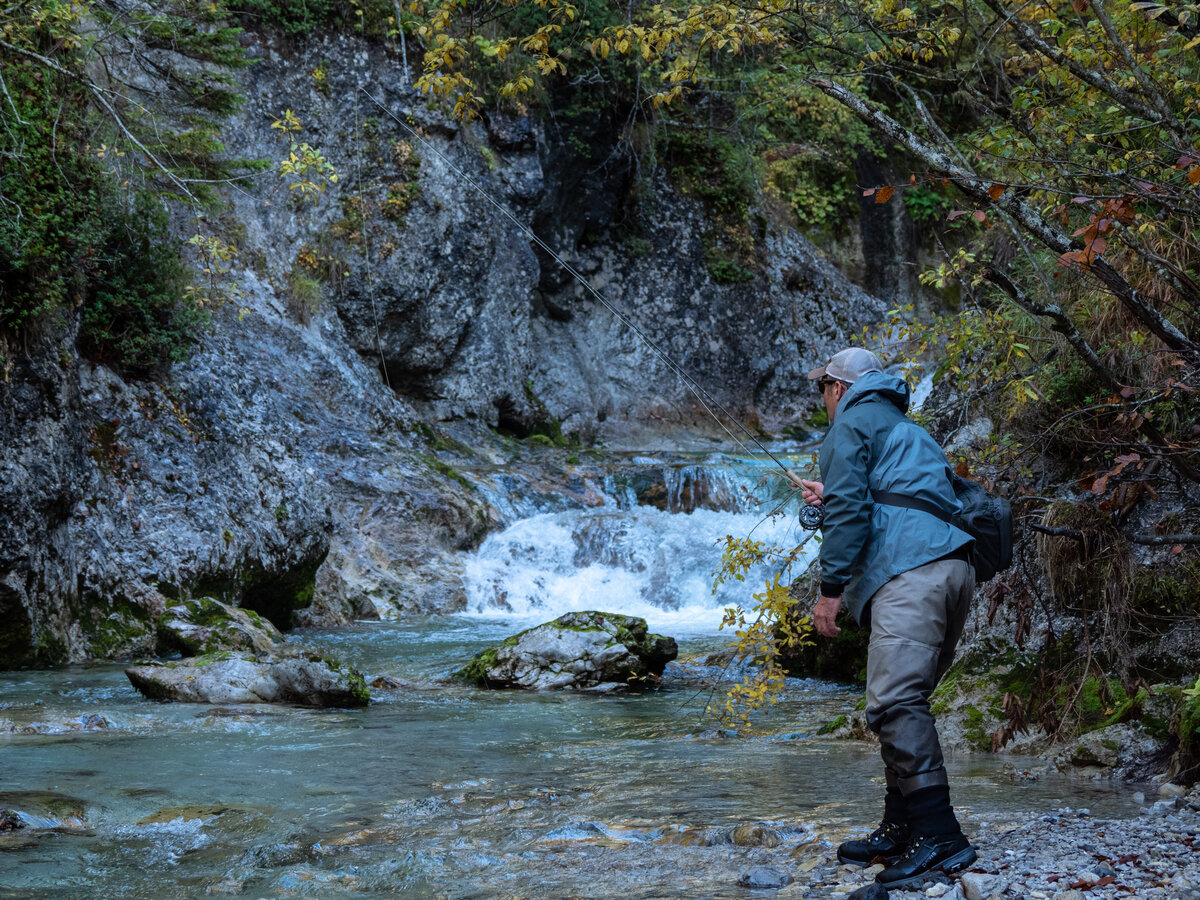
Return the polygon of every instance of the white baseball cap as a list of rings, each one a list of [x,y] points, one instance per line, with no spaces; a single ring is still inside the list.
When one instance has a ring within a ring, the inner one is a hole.
[[[852,385],[857,379],[870,372],[882,372],[882,367],[878,358],[873,352],[861,347],[852,347],[840,351],[832,356],[825,365],[808,372],[809,380],[816,380],[826,376]]]

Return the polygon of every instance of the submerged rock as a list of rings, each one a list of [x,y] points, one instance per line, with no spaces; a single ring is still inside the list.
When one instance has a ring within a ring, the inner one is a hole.
[[[314,651],[294,650],[266,655],[223,651],[176,662],[156,662],[128,668],[126,673],[134,687],[149,699],[209,703],[261,703],[288,702],[311,706],[349,707],[367,705],[370,691],[358,670],[326,659]]]
[[[223,651],[269,652],[283,640],[283,635],[274,625],[254,611],[237,608],[207,597],[185,599],[166,610],[159,624],[160,635],[166,642],[177,645],[186,655],[200,655]]]
[[[592,611],[570,613],[506,639],[500,646],[483,651],[454,676],[483,687],[498,688],[510,687],[532,689],[590,688],[603,683],[635,684],[659,677],[668,662],[677,657],[678,649],[673,638],[648,633],[647,622],[642,618]]]
[[[757,866],[741,874],[738,881],[741,886],[750,888],[769,889],[776,889],[789,885],[793,880],[791,875],[782,869],[774,866]]]
[[[13,831],[23,829],[34,831],[51,831],[63,833],[86,833],[90,831],[85,812],[85,803],[79,799],[49,791],[20,791],[0,794],[0,831]]]

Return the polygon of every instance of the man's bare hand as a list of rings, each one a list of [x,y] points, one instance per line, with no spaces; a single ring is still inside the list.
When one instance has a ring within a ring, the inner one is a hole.
[[[821,596],[816,603],[812,615],[814,625],[818,633],[826,637],[833,638],[840,632],[841,628],[834,623],[841,606],[841,598]]]
[[[823,482],[804,480],[799,481],[802,488],[802,498],[806,504],[815,505],[819,505],[823,503]]]

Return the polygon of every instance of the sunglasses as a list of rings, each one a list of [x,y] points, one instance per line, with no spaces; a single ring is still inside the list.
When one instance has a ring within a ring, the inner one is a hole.
[[[823,396],[827,387],[837,383],[837,379],[833,379],[825,377],[822,377],[816,381],[816,387],[819,394]]]

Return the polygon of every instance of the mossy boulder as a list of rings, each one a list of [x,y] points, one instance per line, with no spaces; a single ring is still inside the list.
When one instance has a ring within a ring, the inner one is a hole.
[[[454,677],[482,687],[543,690],[569,688],[579,689],[611,684],[638,686],[659,679],[666,665],[679,654],[674,638],[649,633],[646,620],[636,617],[593,611],[571,613],[508,638],[501,645],[482,651]]]
[[[159,636],[165,644],[176,647],[186,656],[204,655],[222,651],[242,651],[254,653],[267,653],[283,641],[283,636],[273,624],[254,611],[237,608],[207,597],[184,599],[167,609],[159,621]]]
[[[841,630],[835,638],[815,637],[804,646],[783,648],[781,662],[787,674],[796,677],[809,677],[865,685],[866,677],[867,652],[870,638],[870,627],[860,627],[849,612],[843,609],[839,614],[836,621]]]
[[[221,651],[175,662],[153,662],[129,668],[125,671],[132,684],[146,697],[156,700],[223,704],[234,703],[286,703],[322,707],[353,707],[366,705],[370,698],[369,690],[360,672],[311,650],[281,647],[268,654]]]

